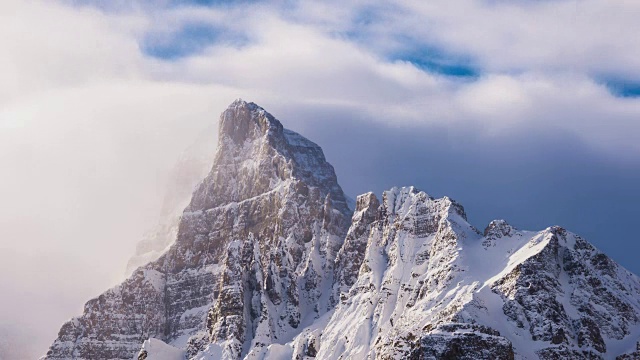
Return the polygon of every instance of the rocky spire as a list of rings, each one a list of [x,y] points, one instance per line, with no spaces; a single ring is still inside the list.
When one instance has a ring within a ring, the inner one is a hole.
[[[138,352],[143,341],[151,337],[186,348],[187,354],[196,354],[210,345],[222,348],[231,360],[249,352],[259,355],[267,344],[286,342],[296,331],[327,311],[335,259],[346,234],[351,214],[333,168],[326,160],[320,147],[297,133],[283,128],[282,124],[258,105],[237,99],[220,116],[218,147],[211,170],[195,191],[180,221],[176,243],[159,259],[137,270],[128,280],[87,303],[84,314],[64,324],[46,359],[89,358],[130,359]]]
[[[234,202],[239,202],[264,194],[281,186],[284,181],[296,179],[318,189],[322,196],[330,195],[333,207],[346,215],[350,214],[343,191],[338,184],[334,169],[326,160],[323,151],[319,146],[295,132],[284,128],[278,120],[258,105],[238,99],[231,104],[221,115],[219,124],[218,147],[213,168],[194,194],[187,211],[207,209]]]

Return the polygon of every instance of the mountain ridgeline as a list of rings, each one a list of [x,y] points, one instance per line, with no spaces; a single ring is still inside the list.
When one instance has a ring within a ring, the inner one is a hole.
[[[83,314],[65,323],[44,359],[208,360],[265,359],[274,360],[333,359],[640,359],[640,278],[625,270],[582,238],[556,225],[540,231],[521,231],[500,220],[492,221],[482,233],[468,223],[463,207],[448,197],[436,199],[412,187],[392,188],[378,197],[372,193],[359,195],[352,210],[321,147],[285,127],[258,105],[237,99],[220,115],[218,145],[211,170],[198,186],[185,210],[162,238],[162,249],[169,238],[175,241],[159,258],[136,269],[127,280],[86,303]]]

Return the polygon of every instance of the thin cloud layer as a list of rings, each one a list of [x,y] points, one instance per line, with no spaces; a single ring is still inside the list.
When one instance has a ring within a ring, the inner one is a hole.
[[[228,103],[239,97],[259,103],[288,125],[322,144],[350,195],[391,185],[434,185],[435,190],[467,197],[478,209],[485,198],[462,191],[480,182],[480,191],[498,191],[491,184],[504,182],[508,175],[482,177],[478,181],[443,180],[448,170],[458,179],[477,177],[478,165],[493,166],[479,157],[468,158],[467,151],[489,157],[509,152],[510,146],[527,145],[516,158],[502,158],[494,173],[514,173],[521,162],[553,170],[520,178],[492,210],[510,212],[518,205],[507,200],[524,194],[549,191],[548,174],[574,162],[586,178],[612,185],[587,170],[591,166],[613,175],[620,189],[630,189],[640,153],[640,98],[617,96],[611,84],[640,80],[637,37],[639,5],[634,2],[610,3],[604,0],[523,2],[469,1],[316,3],[312,1],[216,3],[161,1],[154,2],[26,1],[11,0],[0,3],[0,45],[3,49],[0,77],[0,198],[0,290],[6,296],[0,302],[1,329],[12,344],[0,345],[0,354],[7,358],[34,358],[44,352],[61,322],[79,312],[84,301],[119,281],[137,240],[156,221],[168,171],[184,148],[215,120]],[[550,152],[538,151],[537,143],[551,149],[571,148],[567,156],[547,167],[542,166]],[[374,175],[378,161],[406,177]],[[574,209],[567,202],[554,219],[581,224],[567,215]],[[598,211],[587,199],[588,187],[573,198],[565,198]],[[348,163],[355,160],[331,148],[352,153],[363,151],[357,172]],[[26,330],[33,339],[28,347],[14,345]],[[340,135],[334,134],[341,124],[353,124]],[[430,153],[437,168],[426,166]],[[2,348],[23,349],[19,355]],[[531,210],[542,211],[543,203]]]

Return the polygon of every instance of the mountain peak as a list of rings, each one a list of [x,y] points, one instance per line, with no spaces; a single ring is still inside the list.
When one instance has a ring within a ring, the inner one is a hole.
[[[338,183],[333,166],[326,161],[323,151],[319,146],[298,133],[284,128],[281,122],[263,108],[252,102],[237,99],[221,114],[219,124],[219,136],[217,153],[211,171],[195,192],[188,211],[203,210],[227,204],[239,202],[266,194],[290,183],[299,182],[316,190],[323,198],[329,194],[333,207],[348,217],[350,213],[344,194]]]
[[[497,219],[490,222],[485,229],[483,233],[485,237],[500,238],[506,236],[512,236],[517,230],[509,224],[504,220],[500,219]]]
[[[379,201],[374,192],[368,192],[357,196],[355,210],[356,212],[365,210],[373,207],[376,211],[379,206]]]
[[[263,108],[252,102],[247,102],[241,99],[237,99],[229,105],[227,109],[221,114],[219,125],[219,143],[223,144],[225,139],[229,139],[238,145],[249,139],[254,139],[265,135],[268,131],[272,131],[280,135],[284,132],[282,124]]]

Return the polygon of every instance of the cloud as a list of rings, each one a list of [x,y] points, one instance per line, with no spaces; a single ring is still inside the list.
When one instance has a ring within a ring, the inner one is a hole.
[[[0,269],[0,292],[4,295],[0,303],[3,336],[0,357],[7,360],[33,358],[43,354],[63,322],[81,311],[84,302],[120,280],[127,260],[141,236],[157,219],[168,170],[183,149],[216,118],[216,114],[240,93],[222,86],[159,82],[147,77],[145,60],[137,43],[138,29],[146,20],[130,15],[112,15],[88,8],[72,8],[48,2],[2,2],[1,20],[4,69],[0,89],[0,166],[3,170],[0,180]]]
[[[633,35],[639,26],[636,20],[640,12],[640,4],[630,1],[612,3],[600,0],[505,1],[466,0],[454,2],[439,0],[429,2],[406,0],[383,8],[387,15],[381,16],[381,20],[366,25],[362,30],[376,34],[380,33],[393,34],[385,37],[410,47],[423,45],[443,47],[453,54],[462,54],[472,58],[484,69],[494,72],[515,71],[568,71],[595,74],[614,74],[638,77],[639,40]]]
[[[640,128],[640,124],[637,120],[640,109],[640,103],[635,100],[615,97],[604,87],[583,76],[558,75],[554,78],[537,74],[526,74],[519,76],[508,76],[500,75],[488,76],[462,90],[459,94],[458,103],[467,116],[483,126],[487,133],[492,134],[508,129],[519,128],[544,129],[551,132],[560,130],[581,138],[588,145],[612,158],[632,160],[637,156],[639,150],[636,131]]]
[[[127,81],[95,84],[48,92],[0,112],[0,118],[8,117],[18,125],[0,132],[0,163],[4,171],[0,183],[0,196],[3,200],[0,216],[0,272],[4,274],[0,280],[3,296],[0,317],[5,321],[12,321],[29,329],[33,347],[43,353],[62,322],[79,312],[83,302],[122,279],[125,264],[141,235],[155,223],[159,214],[167,173],[179,154],[197,134],[215,119],[215,114],[237,95],[230,90],[206,86],[171,86],[150,82]]]
[[[562,54],[558,49],[571,45],[565,37],[556,38],[547,31],[553,22],[556,29],[575,6],[566,1],[514,5],[469,1],[465,4],[477,13],[468,19],[466,12],[454,11],[449,3],[437,1],[424,6],[408,2],[401,6],[388,5],[368,6],[357,3],[341,7],[335,20],[326,16],[328,8],[303,2],[287,12],[276,6],[260,5],[228,9],[234,32],[243,31],[247,41],[241,45],[215,42],[195,54],[176,60],[158,61],[154,76],[177,81],[223,84],[239,89],[252,98],[273,104],[281,101],[349,105],[368,112],[372,120],[406,123],[431,123],[479,128],[484,134],[493,134],[519,126],[569,130],[595,147],[611,154],[634,157],[638,151],[636,132],[640,129],[638,101],[632,98],[620,98],[598,74],[609,72],[602,65],[612,65],[619,72],[633,77],[634,66],[624,66],[629,53],[622,51],[598,65],[592,55],[583,60],[579,54]],[[586,53],[595,53],[602,45],[592,29],[578,40]],[[419,50],[404,60],[402,47],[412,46],[418,49],[426,45],[439,47],[427,51],[423,62],[418,58]],[[195,19],[220,9],[190,7],[188,12]],[[578,9],[588,17],[599,6],[592,1],[578,4]],[[356,38],[344,35],[358,32],[376,34],[386,32],[387,36]],[[378,46],[391,38],[401,38],[401,45]],[[618,42],[631,46],[633,39],[611,39]],[[456,77],[456,72],[475,75],[470,79]],[[474,60],[473,64],[449,54],[456,54]],[[488,39],[473,43],[479,32]],[[502,39],[510,36],[519,40],[516,44]],[[177,10],[169,9],[162,17],[170,17]],[[616,28],[611,20],[605,28]],[[477,29],[489,29],[486,34]],[[541,59],[539,53],[547,54]]]
[[[144,19],[130,16],[108,16],[94,9],[84,8],[71,10],[51,2],[34,2],[4,1],[0,6],[0,30],[5,35],[0,40],[4,55],[0,64],[3,69],[0,76],[0,104],[6,105],[10,101],[24,101],[25,96],[50,89],[75,86],[92,81],[117,78],[131,78],[139,73],[142,62],[135,36],[144,26]]]
[[[0,292],[11,295],[0,300],[0,317],[17,329],[28,329],[33,346],[29,351],[43,353],[63,321],[80,311],[82,302],[119,281],[136,242],[157,218],[167,174],[180,153],[236,97],[258,102],[291,127],[323,145],[347,190],[353,193],[395,185],[430,184],[443,193],[460,194],[478,208],[490,198],[470,195],[470,191],[497,192],[506,187],[493,211],[517,214],[518,204],[510,201],[526,194],[531,202],[553,185],[549,174],[563,171],[562,165],[581,164],[581,153],[587,160],[578,173],[595,180],[589,166],[617,179],[602,183],[628,190],[636,175],[619,170],[635,168],[640,150],[640,98],[615,96],[605,79],[638,79],[636,32],[638,6],[632,1],[606,5],[604,0],[525,2],[474,1],[388,2],[264,2],[246,3],[147,1],[132,2],[16,1],[0,2],[0,45],[3,49],[0,76],[0,166],[6,170],[0,180],[0,274]],[[591,186],[586,184],[556,212],[576,213],[570,202],[582,203]],[[488,158],[505,165],[482,177],[483,168],[495,166]],[[545,159],[562,153],[565,147],[572,153],[546,165]],[[519,214],[519,222],[533,215],[533,210]],[[538,203],[532,209],[544,213],[544,204]]]

